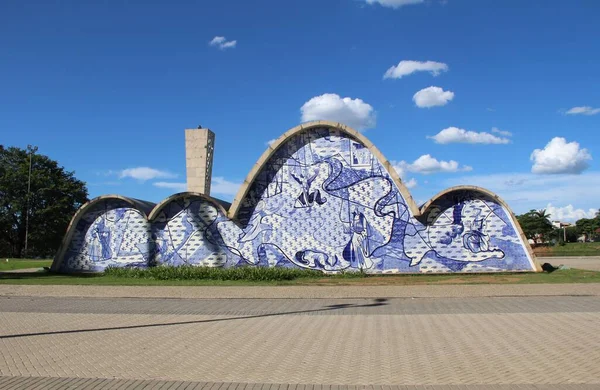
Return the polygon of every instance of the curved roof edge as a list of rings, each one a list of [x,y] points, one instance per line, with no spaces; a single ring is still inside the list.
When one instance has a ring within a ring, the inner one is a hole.
[[[506,210],[528,254],[532,264],[536,272],[541,272],[542,269],[532,249],[528,239],[525,235],[513,211],[501,197],[491,191],[481,187],[469,185],[462,185],[448,188],[435,195],[420,208],[419,212],[419,216],[424,215],[433,204],[439,199],[453,192],[462,191],[469,191],[478,192],[492,198]]]
[[[156,205],[151,211],[148,216],[148,221],[153,221],[163,208],[169,203],[175,200],[191,196],[202,198],[204,200],[211,203],[221,211],[223,215],[227,216],[228,211],[229,203],[220,200],[212,197],[208,195],[196,192],[186,192],[188,191],[174,194],[166,198]]]
[[[51,266],[51,271],[58,271],[62,263],[66,251],[71,241],[75,228],[81,219],[91,207],[102,201],[109,200],[121,200],[131,205],[135,209],[139,211],[148,219],[148,213],[156,206],[153,203],[119,195],[109,194],[111,195],[102,195],[88,201],[79,208],[72,218],[67,228],[67,230]]]
[[[246,196],[250,187],[262,169],[266,164],[270,158],[279,148],[283,144],[292,137],[298,134],[313,128],[320,128],[324,127],[337,129],[362,143],[378,160],[386,170],[399,190],[414,215],[419,215],[419,209],[412,196],[389,161],[385,157],[366,137],[357,131],[343,124],[330,121],[311,121],[292,128],[284,133],[270,145],[268,147],[252,168],[238,191],[229,210],[228,216],[232,220],[237,221],[237,215],[241,206],[241,202]]]

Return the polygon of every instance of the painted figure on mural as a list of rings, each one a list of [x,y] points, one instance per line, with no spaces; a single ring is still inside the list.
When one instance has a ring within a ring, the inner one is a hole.
[[[476,210],[475,218],[471,225],[470,229],[463,237],[463,246],[471,251],[472,253],[485,252],[489,251],[489,236],[484,233],[484,218],[480,216],[482,210]]]
[[[350,229],[351,238],[343,251],[343,256],[345,260],[349,262],[351,268],[360,269],[370,269],[373,265],[373,261],[370,257],[370,226],[363,213],[353,209],[352,213],[352,217],[350,225]]]
[[[92,238],[93,236],[90,253],[90,258],[94,261],[102,261],[110,259],[112,256],[112,251],[110,247],[110,243],[111,233],[109,229],[105,229],[104,218],[102,218],[98,226],[93,229]]]

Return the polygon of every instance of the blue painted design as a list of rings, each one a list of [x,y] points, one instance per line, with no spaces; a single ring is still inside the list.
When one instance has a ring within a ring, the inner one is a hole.
[[[363,270],[373,273],[404,272],[460,272],[533,270],[533,263],[507,211],[493,199],[477,191],[454,191],[436,200],[424,215],[415,217],[387,171],[367,147],[344,132],[331,128],[311,128],[288,139],[273,153],[248,190],[238,213],[238,222],[231,221],[211,200],[187,194],[162,205],[153,221],[148,222],[143,214],[116,201],[89,209],[76,229],[63,263],[64,270],[100,270],[109,265],[125,266],[172,265],[237,266],[241,265],[299,267],[326,271]]]

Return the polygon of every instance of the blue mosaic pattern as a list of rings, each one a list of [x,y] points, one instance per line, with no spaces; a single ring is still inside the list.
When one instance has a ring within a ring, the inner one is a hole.
[[[153,239],[155,244],[154,260],[156,264],[177,266],[182,265],[225,266],[227,258],[227,253],[225,249],[220,243],[220,239],[216,230],[216,221],[226,218],[215,205],[199,197],[182,197],[166,204],[158,214],[152,224]]]
[[[363,270],[370,273],[531,271],[535,269],[508,211],[487,195],[471,191],[454,191],[436,200],[423,215],[415,217],[385,168],[363,144],[345,133],[331,128],[312,128],[287,139],[268,160],[250,187],[238,213],[238,221],[231,221],[210,200],[187,194],[165,204],[151,223],[138,211],[115,203],[89,210],[77,227],[62,265],[65,270],[100,270],[109,265],[143,267],[151,265],[257,266],[299,267],[334,272],[345,270]]]
[[[97,203],[84,214],[75,227],[61,266],[61,271],[102,271],[108,266],[131,267],[146,267],[149,263],[152,244],[150,232],[150,226],[144,214],[124,201],[111,199]]]

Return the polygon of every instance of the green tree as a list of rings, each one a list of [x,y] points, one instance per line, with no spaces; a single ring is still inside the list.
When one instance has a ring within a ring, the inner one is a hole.
[[[36,154],[37,148],[29,147],[25,149],[0,146],[0,256],[21,257],[25,255],[46,256],[54,254],[58,248],[71,218],[78,208],[89,199],[85,183],[75,178],[73,172],[68,172],[55,161],[44,155]],[[27,253],[24,252],[27,237]]]
[[[553,226],[549,220],[550,214],[547,214],[546,210],[530,210],[530,212],[517,216],[517,218],[526,237],[530,239],[535,239],[540,236],[543,240],[547,240],[549,235],[553,232]]]
[[[570,226],[565,229],[564,235],[565,234],[567,239],[566,242],[577,242],[578,239],[580,235],[576,226]]]
[[[597,229],[600,228],[600,217],[596,216],[596,217],[592,219],[585,218],[579,219],[581,220],[576,221],[576,226],[580,234],[586,234],[588,238],[595,238]]]

